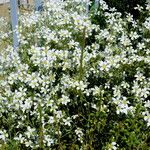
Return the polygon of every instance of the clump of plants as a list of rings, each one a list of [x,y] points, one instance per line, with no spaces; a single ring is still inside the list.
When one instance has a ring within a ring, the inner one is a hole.
[[[145,8],[146,4],[148,1],[146,0],[103,0],[109,5],[107,6],[114,7],[118,10],[116,11],[118,11],[122,13],[122,15],[125,15],[126,12],[131,13],[135,19],[139,19],[140,17],[140,11],[134,8],[138,6],[138,5],[140,6],[144,8]]]
[[[53,150],[57,149],[62,150],[78,150],[82,149],[89,150],[113,150],[120,149],[124,150],[139,149],[149,149],[150,113],[149,111],[150,107],[149,95],[150,91],[149,61],[150,24],[150,7],[148,4],[145,10],[140,9],[141,13],[146,13],[147,16],[143,22],[135,21],[131,15],[127,14],[125,18],[121,18],[121,14],[114,9],[108,7],[104,1],[100,0],[98,9],[92,10],[87,14],[86,5],[86,1],[76,0],[67,0],[63,2],[48,1],[44,3],[42,12],[35,12],[20,16],[20,22],[18,28],[18,35],[20,44],[18,48],[14,50],[11,43],[0,56],[0,75],[4,77],[0,82],[0,143],[1,149],[32,149]],[[95,16],[103,17],[105,27],[96,23]]]

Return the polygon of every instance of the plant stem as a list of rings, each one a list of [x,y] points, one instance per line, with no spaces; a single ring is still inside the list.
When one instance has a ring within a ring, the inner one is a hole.
[[[82,37],[83,39],[81,43],[81,50],[80,63],[79,74],[80,72],[79,79],[80,80],[82,80],[83,76],[83,56],[86,42],[86,39],[85,34],[86,30],[84,27],[83,32],[83,36]]]
[[[59,150],[62,150],[61,141],[60,127],[59,122],[56,117],[55,115],[56,125],[56,129],[58,133],[58,146]]]
[[[40,118],[40,122],[39,135],[39,139],[40,149],[43,150],[44,150],[44,146],[43,139],[44,135],[43,134],[42,119],[42,110],[41,103],[39,103],[39,110]]]

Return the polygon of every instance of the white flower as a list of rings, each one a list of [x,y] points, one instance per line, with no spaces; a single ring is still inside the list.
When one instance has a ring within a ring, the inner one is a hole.
[[[83,135],[84,135],[81,128],[77,128],[75,131],[76,135],[78,136],[78,140],[82,143],[83,143]]]
[[[93,90],[93,95],[99,95],[100,93],[101,92],[99,87],[95,86],[92,90]]]
[[[55,111],[56,118],[60,119],[61,118],[63,117],[62,111]]]
[[[143,24],[146,29],[150,30],[150,17],[149,17],[147,18],[146,18],[145,22],[143,23],[145,24]]]
[[[147,111],[146,111],[141,114],[144,116],[144,120],[147,122],[147,126],[150,126],[150,113]]]
[[[150,93],[150,89],[146,87],[145,87],[141,89],[139,94],[141,98],[142,97],[147,98]]]
[[[35,129],[30,127],[29,125],[27,128],[27,132],[26,130],[25,135],[27,135],[28,139],[29,138],[34,135],[34,134],[36,130]]]
[[[127,16],[127,21],[129,22],[133,22],[133,15],[129,14],[127,14],[126,18]]]
[[[49,120],[48,122],[51,124],[55,122],[53,121],[55,121],[53,116],[51,116],[50,115]]]
[[[145,78],[142,73],[138,72],[135,76],[137,81],[143,81]]]
[[[131,45],[131,42],[127,35],[123,34],[122,35],[120,39],[121,44],[125,45],[123,46],[127,46]]]
[[[150,108],[150,100],[149,100],[145,102],[144,107],[149,108]]]
[[[98,109],[96,105],[97,104],[91,104],[91,107],[97,110]]]
[[[129,88],[130,86],[127,82],[123,81],[121,84],[122,87],[125,88]]]
[[[28,75],[27,80],[29,82],[29,86],[31,86],[33,88],[38,87],[40,82],[41,82],[41,78],[40,78],[38,73],[33,73],[30,75]]]
[[[102,71],[109,71],[110,67],[110,64],[108,62],[104,61],[100,61],[99,65],[99,69]]]
[[[19,136],[15,137],[14,136],[14,140],[16,140],[23,144],[25,139],[22,135],[23,134],[19,134]]]
[[[130,34],[131,40],[134,40],[138,38],[140,36],[136,33],[138,32],[134,32],[132,30]]]
[[[117,150],[117,143],[116,142],[112,142],[109,146],[109,149],[107,150]]]
[[[76,87],[77,91],[78,90],[84,91],[87,86],[83,81],[74,81],[76,82],[72,83],[72,87]]]
[[[64,124],[68,126],[71,126],[71,123],[72,121],[70,117],[69,117],[65,119],[63,119]]]
[[[138,46],[139,50],[141,50],[145,48],[145,44],[143,43],[138,43],[137,48]]]
[[[107,10],[108,8],[108,6],[105,1],[101,0],[99,0],[99,2],[103,10]]]
[[[46,142],[48,147],[49,147],[54,143],[54,139],[53,139],[48,135],[44,135],[44,142]]]
[[[76,115],[73,115],[72,118],[75,119],[80,116]]]
[[[32,147],[32,143],[33,144],[31,140],[25,142],[26,147]]]
[[[0,130],[0,139],[5,142],[6,142],[7,138],[8,138],[8,134],[6,130]]]
[[[139,5],[138,5],[133,9],[137,10],[136,9],[140,11],[144,8],[143,7]]]
[[[20,105],[21,107],[23,112],[27,111],[26,110],[31,108],[32,104],[31,98],[27,98],[29,99],[26,99],[24,103]]]
[[[59,99],[62,104],[67,105],[70,101],[69,97],[64,95],[63,94],[61,99]]]
[[[129,111],[130,112],[133,113],[135,110],[133,106],[128,106],[129,103],[130,105],[129,100],[128,102],[126,97],[121,97],[119,98],[113,98],[113,102],[115,103],[117,107],[115,108],[117,109],[116,112],[118,114],[123,113],[127,115]]]

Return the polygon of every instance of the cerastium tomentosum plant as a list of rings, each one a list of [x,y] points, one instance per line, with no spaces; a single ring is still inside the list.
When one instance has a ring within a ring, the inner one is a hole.
[[[14,52],[12,44],[8,44],[7,49],[1,54],[0,65],[0,75],[4,77],[0,82],[0,139],[1,149],[74,149],[115,149],[146,149],[149,147],[148,142],[148,135],[150,123],[149,104],[150,106],[149,97],[150,84],[149,71],[149,30],[149,5],[147,5],[146,10],[140,9],[141,13],[147,14],[146,18],[143,22],[135,21],[131,15],[127,13],[126,18],[121,18],[121,14],[114,9],[108,7],[104,1],[100,0],[96,13],[89,10],[88,16],[86,13],[85,1],[77,0],[67,0],[63,2],[59,1],[48,1],[44,3],[42,12],[35,12],[20,16],[18,30],[18,37],[20,44],[18,52]],[[94,24],[95,18],[103,15],[104,26],[100,26],[98,23]],[[3,36],[4,41],[9,37]]]

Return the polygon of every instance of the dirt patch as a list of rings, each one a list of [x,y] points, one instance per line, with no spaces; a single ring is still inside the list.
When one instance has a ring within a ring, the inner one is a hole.
[[[0,17],[4,17],[9,18],[10,8],[10,7],[9,3],[5,3],[7,4],[0,4]]]
[[[3,17],[10,18],[10,4],[8,3],[4,3],[6,4],[0,4],[0,17]],[[28,0],[28,4],[23,6],[25,7],[24,8],[29,7],[29,8],[32,7],[33,9],[34,5],[34,1],[32,0]],[[25,10],[23,9],[22,4],[20,8],[21,10],[21,11]],[[28,9],[24,9],[27,10],[28,12]],[[21,3],[20,2],[20,4],[21,4]]]

